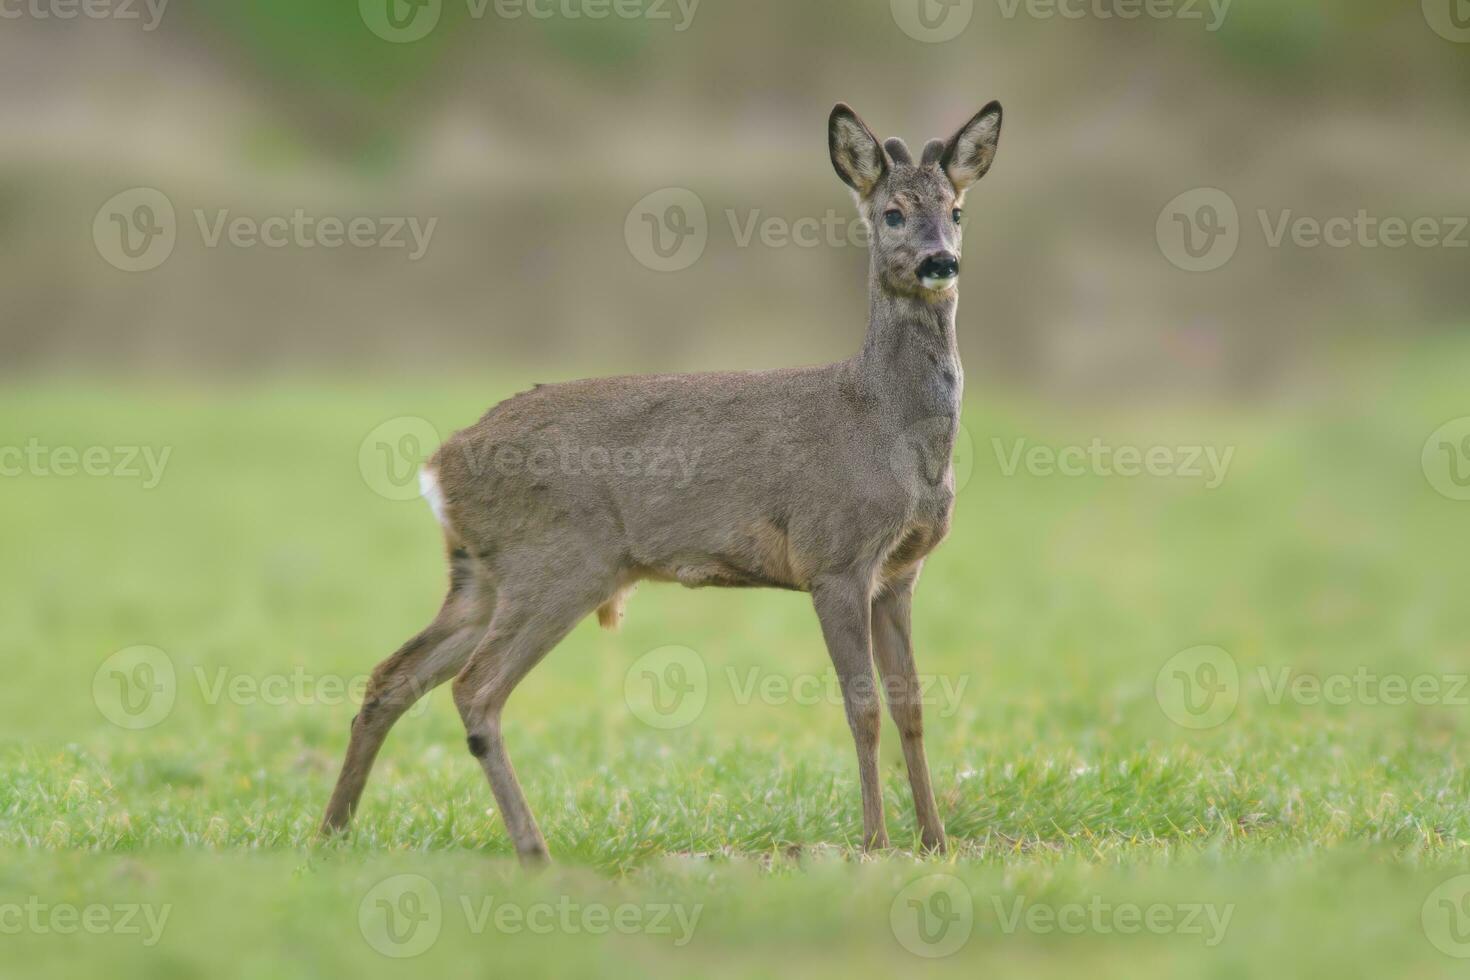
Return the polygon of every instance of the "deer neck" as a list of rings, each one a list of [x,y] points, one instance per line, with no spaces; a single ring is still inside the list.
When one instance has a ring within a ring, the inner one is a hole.
[[[956,415],[959,409],[963,380],[955,329],[957,297],[953,290],[933,301],[888,290],[874,277],[870,284],[870,306],[869,325],[864,347],[857,360],[863,384],[871,396],[904,419],[925,418],[941,414]]]

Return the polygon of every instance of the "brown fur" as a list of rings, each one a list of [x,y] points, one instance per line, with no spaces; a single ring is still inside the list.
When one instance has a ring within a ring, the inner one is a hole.
[[[960,253],[960,230],[952,214],[964,192],[991,164],[1000,127],[1000,106],[991,104],[938,152],[929,146],[917,167],[900,140],[886,150],[846,105],[835,108],[828,126],[831,158],[873,231],[869,280],[870,316],[864,348],[849,360],[821,367],[753,372],[608,378],[537,387],[493,407],[478,423],[450,437],[427,465],[442,492],[455,587],[435,623],[375,672],[368,706],[359,717],[323,829],[345,828],[388,727],[422,690],[455,672],[454,699],[520,856],[542,858],[547,852],[501,741],[500,715],[513,688],[579,620],[595,611],[604,627],[618,623],[627,594],[640,579],[688,586],[773,587],[810,592],[841,685],[859,760],[866,847],[887,846],[876,763],[879,705],[872,674],[876,660],[903,743],[924,846],[942,850],[945,840],[924,758],[918,687],[910,644],[910,598],[925,556],[946,536],[953,499],[952,451],[964,382],[954,332],[956,288],[926,286],[917,272],[928,257]],[[889,211],[901,212],[901,226],[889,226]]]

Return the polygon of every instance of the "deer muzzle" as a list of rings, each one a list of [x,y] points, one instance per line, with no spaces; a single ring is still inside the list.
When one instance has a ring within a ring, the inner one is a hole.
[[[917,271],[917,276],[924,287],[930,289],[947,289],[957,279],[959,271],[959,259],[953,252],[942,251],[927,256],[920,264]]]

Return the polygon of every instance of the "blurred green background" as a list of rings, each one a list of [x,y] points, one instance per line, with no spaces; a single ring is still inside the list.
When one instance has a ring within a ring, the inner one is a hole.
[[[63,17],[65,0],[26,0],[0,24],[0,406],[0,581],[10,679],[0,695],[0,975],[230,976],[581,974],[678,977],[810,975],[1461,976],[1470,952],[1470,781],[1462,764],[1470,720],[1470,394],[1466,257],[1469,47],[1463,5],[1237,0],[1125,20],[1126,0],[1051,8],[1006,0],[639,3],[588,0],[330,4],[183,0]],[[506,739],[559,866],[522,875],[445,691],[434,692],[388,739],[350,842],[312,844],[364,674],[430,617],[444,590],[440,535],[406,475],[435,441],[531,383],[604,373],[784,366],[847,357],[864,332],[866,251],[850,239],[851,200],[827,162],[824,121],[838,99],[917,149],[995,97],[1008,111],[996,169],[970,194],[959,332],[969,383],[954,534],[927,566],[915,611],[920,670],[936,680],[926,736],[953,854],[919,856],[901,755],[885,721],[882,767],[895,854],[863,859],[851,743],[809,603],[802,595],[644,587],[616,635],[583,623],[515,695]],[[641,665],[672,646],[705,668],[700,708],[664,728],[637,691]],[[563,918],[545,932],[481,917],[487,902],[523,914],[550,907],[638,912],[626,934]],[[1207,232],[1201,188],[1225,193],[1235,245],[1193,256],[1170,231]],[[1362,213],[1381,230],[1336,248],[1276,228]],[[665,238],[641,237],[647,200],[696,202],[705,220],[682,240],[667,209],[649,214]],[[1178,670],[1214,682],[1228,712],[1199,713],[1169,687]],[[1439,239],[1390,245],[1381,222],[1428,220]],[[321,223],[368,219],[365,244],[324,245]],[[685,943],[649,923],[648,909],[698,917]],[[1117,451],[1165,452],[1170,466],[1129,476]],[[276,217],[285,245],[247,244]],[[1058,469],[1098,444],[1110,462]],[[787,240],[803,221],[816,245]]]
[[[1046,0],[923,0],[952,40],[917,41],[919,0],[748,2],[638,0],[647,17],[572,17],[584,0],[432,0],[419,10],[434,28],[410,44],[383,40],[351,4],[171,0],[153,30],[140,0],[138,21],[10,18],[1,39],[0,77],[11,92],[0,137],[0,341],[8,370],[460,372],[524,366],[573,372],[768,366],[831,359],[856,347],[865,315],[863,248],[841,245],[741,245],[751,224],[851,218],[851,199],[826,162],[825,116],[838,99],[853,104],[881,136],[944,137],[993,97],[1008,109],[996,172],[971,195],[961,338],[972,378],[1005,377],[1076,399],[1145,391],[1246,397],[1295,383],[1349,337],[1415,338],[1460,329],[1466,297],[1465,247],[1271,247],[1258,216],[1439,218],[1470,213],[1463,93],[1470,78],[1466,46],[1441,37],[1418,4],[1233,0],[1220,18],[1204,0],[1151,0],[1179,17],[1097,17],[1134,0],[1060,0],[1077,18],[1031,16]],[[438,221],[425,255],[379,247],[208,247],[195,212],[261,221],[302,209],[309,218],[406,217]],[[1231,262],[1210,274],[1186,274],[1161,257],[1155,221],[1177,194],[1211,186],[1229,193],[1240,210],[1241,243]],[[146,274],[123,274],[100,258],[88,230],[108,199],[133,187],[155,188],[174,205],[179,235],[171,256]],[[693,191],[708,215],[707,245],[697,262],[674,274],[650,271],[628,247],[624,219],[645,196],[669,186]]]

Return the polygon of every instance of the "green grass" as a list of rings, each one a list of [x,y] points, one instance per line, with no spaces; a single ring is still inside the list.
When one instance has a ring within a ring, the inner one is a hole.
[[[1470,782],[1463,763],[1470,720],[1469,657],[1470,506],[1434,492],[1419,463],[1426,437],[1445,421],[1470,414],[1464,383],[1470,349],[1452,347],[1333,371],[1334,382],[1286,406],[1076,414],[979,391],[967,409],[974,472],[960,493],[953,535],[925,570],[915,617],[921,671],[949,685],[926,715],[929,754],[954,853],[920,858],[897,738],[885,726],[882,765],[894,854],[865,860],[852,848],[861,823],[851,746],[810,605],[802,595],[644,586],[616,635],[583,623],[516,693],[506,716],[509,749],[559,866],[537,877],[521,874],[445,690],[397,726],[379,761],[350,841],[311,843],[356,708],[336,688],[360,678],[434,613],[445,580],[437,532],[422,502],[384,500],[358,471],[366,433],[394,415],[424,416],[446,433],[522,385],[282,384],[24,383],[0,392],[0,446],[170,446],[163,479],[25,474],[0,478],[0,575],[8,680],[0,694],[0,977],[105,971],[115,976],[579,973],[673,976],[908,974],[1066,976],[1456,975],[1466,967],[1433,944],[1420,916],[1433,889],[1470,866]],[[1110,445],[1235,447],[1230,469],[1218,490],[1195,478],[1005,474],[1003,456],[1019,437],[1045,446],[1087,445],[1097,436]],[[1225,649],[1240,672],[1233,714],[1199,731],[1175,724],[1156,696],[1156,676],[1173,655],[1204,644]],[[152,727],[129,731],[110,722],[94,699],[94,678],[112,653],[141,644],[163,650],[175,674],[174,706]],[[638,657],[667,645],[688,648],[707,671],[706,706],[685,728],[653,729],[624,698],[625,680]],[[416,959],[385,957],[366,937],[380,880],[404,873],[426,877],[441,900],[437,940]],[[971,935],[951,957],[919,958],[900,939],[910,880],[954,874],[972,897]],[[159,942],[116,928],[70,934],[13,918],[30,905],[169,907]],[[1331,704],[1273,694],[1280,672],[1434,683],[1428,703],[1386,704],[1354,687]],[[630,908],[635,932],[589,933],[578,914]],[[687,943],[650,925],[652,907],[699,915]],[[544,932],[514,926],[514,915],[562,905],[575,911]],[[1217,943],[1181,923],[1192,908],[1230,919]],[[1153,907],[1174,924],[1129,932],[1127,910]],[[752,680],[803,696],[744,696]],[[513,919],[477,927],[486,900]],[[1047,928],[1048,914],[1079,915],[1080,928]],[[1006,927],[1016,903],[1040,917]]]

